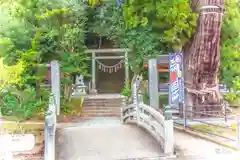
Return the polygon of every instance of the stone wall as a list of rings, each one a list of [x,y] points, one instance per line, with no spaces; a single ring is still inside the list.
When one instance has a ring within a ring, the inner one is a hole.
[[[0,124],[1,130],[8,131],[10,135],[11,134],[33,134],[35,137],[35,144],[33,149],[29,151],[17,152],[13,152],[14,159],[21,160],[43,160],[44,154],[44,124],[40,122],[34,123],[36,122],[28,122],[20,123],[18,127],[15,122],[8,121],[4,121],[4,122]]]

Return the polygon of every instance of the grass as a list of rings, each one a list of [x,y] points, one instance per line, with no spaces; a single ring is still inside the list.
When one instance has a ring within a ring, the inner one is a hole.
[[[191,125],[191,129],[192,128],[201,133],[204,134],[208,135],[207,131],[208,132],[218,134],[223,134],[225,129],[219,127],[207,125],[205,124],[198,124],[196,125]],[[205,131],[207,132],[204,132]]]
[[[72,98],[70,101],[70,102],[65,101],[61,107],[61,115],[64,116],[80,116],[82,111],[83,98]]]
[[[240,107],[233,107],[230,109],[232,109],[234,114],[240,115]]]

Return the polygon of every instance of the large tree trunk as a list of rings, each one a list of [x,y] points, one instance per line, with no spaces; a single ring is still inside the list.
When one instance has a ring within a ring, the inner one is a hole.
[[[196,30],[195,34],[192,38],[191,42],[185,47],[184,52],[184,61],[185,79],[186,93],[185,102],[188,110],[201,111],[211,110],[205,108],[210,105],[218,105],[220,102],[220,97],[218,85],[218,76],[220,64],[220,35],[223,12],[224,0],[192,0],[192,6],[193,10],[199,12],[198,22],[198,26]],[[202,6],[208,6],[208,8],[203,9]],[[219,8],[213,8],[217,6]],[[213,110],[215,109],[213,108],[210,109]]]

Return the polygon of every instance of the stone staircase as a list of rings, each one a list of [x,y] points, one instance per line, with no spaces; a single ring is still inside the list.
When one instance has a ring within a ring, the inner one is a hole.
[[[122,102],[122,98],[121,95],[117,94],[106,94],[101,95],[89,95],[84,97],[84,100],[82,112],[82,116],[86,118],[97,117],[120,117],[120,107]]]

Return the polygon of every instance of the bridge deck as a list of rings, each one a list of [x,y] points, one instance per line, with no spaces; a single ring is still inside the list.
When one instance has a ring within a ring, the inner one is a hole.
[[[103,117],[98,119],[81,121],[77,121],[73,123],[65,124],[60,124],[58,128],[65,128],[58,131],[57,154],[57,160],[127,160],[161,160],[165,159],[172,160],[194,160],[201,159],[206,160],[219,159],[226,159],[237,160],[240,155],[239,153],[205,140],[197,138],[176,130],[174,134],[175,138],[175,143],[178,155],[177,158],[161,158],[163,153],[158,143],[146,132],[137,126],[131,125],[122,125],[118,119],[111,118],[104,119]]]
[[[59,160],[105,160],[128,159],[150,157],[158,157],[163,155],[160,146],[148,133],[141,129],[137,126],[129,125],[122,125],[118,119],[98,119],[94,120],[90,120],[77,122],[73,124],[75,126],[70,126],[62,130],[62,136],[59,140],[63,143],[58,144],[60,156]]]

